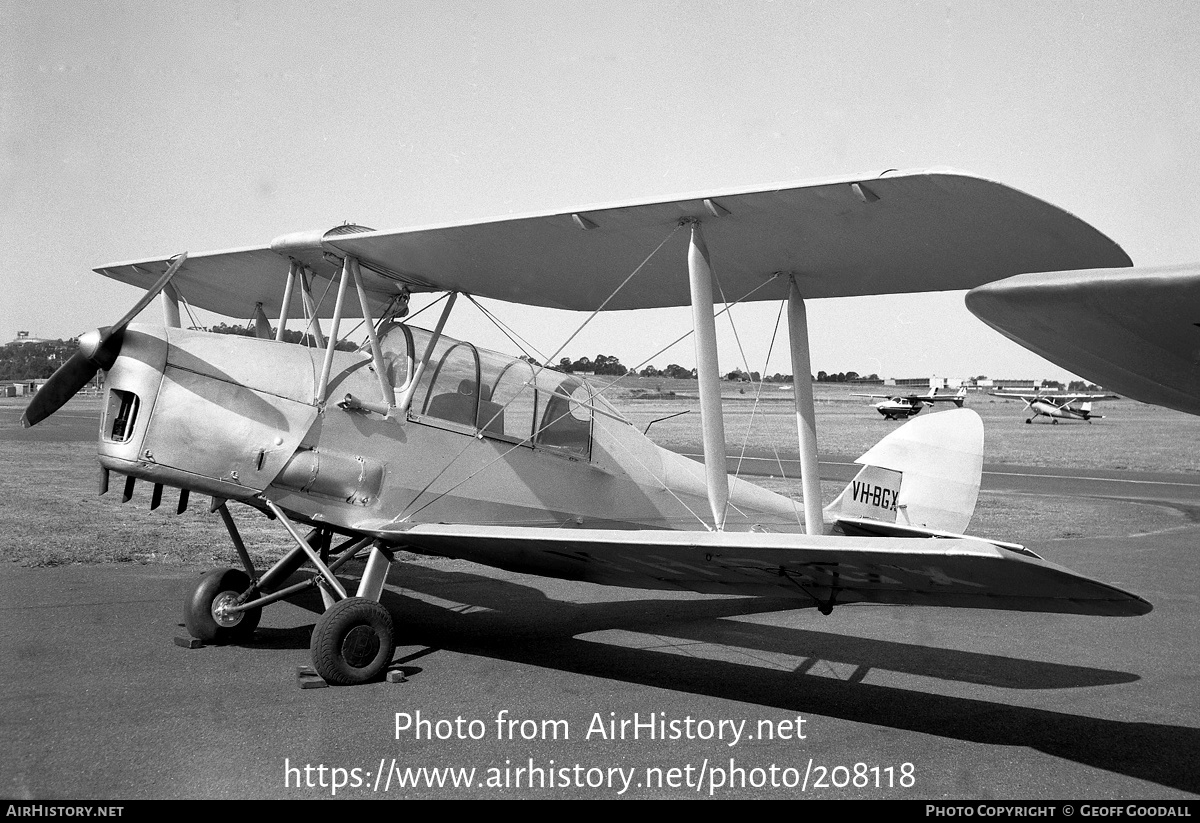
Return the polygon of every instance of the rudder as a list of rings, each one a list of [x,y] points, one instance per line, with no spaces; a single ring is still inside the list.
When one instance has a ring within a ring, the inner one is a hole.
[[[909,527],[961,534],[965,533],[975,509],[981,479],[984,432],[980,416],[970,409],[958,408],[953,410],[912,420],[889,434],[856,461],[865,467],[824,511],[826,522],[835,522],[841,518],[864,518]]]

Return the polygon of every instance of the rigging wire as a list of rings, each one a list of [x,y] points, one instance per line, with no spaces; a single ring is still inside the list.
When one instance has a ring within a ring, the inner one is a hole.
[[[740,477],[740,472],[755,417],[758,410],[765,382],[760,379],[740,449],[735,477]],[[783,311],[787,301],[781,301],[764,364],[762,373],[766,372],[782,320]],[[768,439],[783,479],[788,480],[777,448],[773,440]],[[798,508],[794,499],[789,495],[793,510],[797,517],[797,525],[803,525]],[[749,372],[748,359],[742,351],[745,369]],[[734,334],[741,351],[741,342],[734,327]],[[733,316],[730,312],[730,322],[733,327]],[[796,378],[793,374],[793,388]]]
[[[545,360],[545,356],[534,346],[503,322],[493,313],[480,303],[471,294],[466,294],[467,299],[488,319],[527,357],[533,358],[533,355],[537,355],[538,362]]]
[[[672,348],[676,345],[694,334],[694,330],[687,332],[636,365],[629,370],[635,372],[650,363],[650,361]],[[723,309],[715,314],[714,318],[719,317],[727,312],[733,307],[749,299],[752,295],[772,282],[779,275],[775,275],[752,289],[740,298],[732,303],[727,303]],[[607,388],[614,384],[610,383],[603,388]]]
[[[193,312],[189,302],[180,290],[176,287],[176,295],[183,304],[188,317],[191,323],[191,328],[202,328],[199,323]]]
[[[404,318],[404,322],[407,324],[425,311],[434,307],[444,300],[448,298],[450,292],[448,291],[442,293],[438,298],[420,309],[411,315]]]
[[[566,347],[616,296],[649,262],[681,227],[677,224],[643,260],[583,322],[547,360],[554,360]],[[515,449],[534,439],[532,432],[529,436],[485,465],[458,482],[441,492],[406,516],[408,507],[393,519],[393,523],[412,516],[447,495]],[[421,490],[408,505],[414,503],[459,460],[471,445],[468,441]],[[541,373],[548,368],[545,364],[539,366],[525,383],[525,387],[532,387],[536,392],[536,382]],[[492,419],[495,420],[521,393],[517,393],[505,403]],[[552,421],[550,425],[570,413],[569,404],[564,414]],[[543,423],[542,429],[548,424]]]
[[[492,313],[470,295],[467,298],[519,349],[528,356],[531,349],[542,361],[523,386],[521,391],[516,392],[493,416],[489,424],[500,416],[523,392],[525,388],[532,388],[536,391],[536,381],[542,372],[553,367],[549,365],[615,297],[646,265],[680,227],[676,226],[655,248],[580,325],[558,348],[551,356],[545,358],[535,347],[513,332]],[[432,498],[410,512],[408,508],[418,501],[470,447],[470,443],[466,444],[414,497],[407,508],[394,518],[392,522],[405,522],[426,508],[465,484],[518,448],[531,444],[536,435],[530,434],[499,454],[495,458],[444,490],[435,494]],[[675,497],[685,509],[697,519],[706,529],[710,528],[703,518],[694,511],[667,486],[665,480],[631,454],[634,459],[667,491]],[[726,305],[716,316],[729,312],[733,307],[747,300],[755,293],[773,281],[776,277],[772,277],[759,284],[731,303],[725,300]],[[630,371],[636,371],[658,356],[692,335],[695,331],[689,331],[636,366]],[[593,397],[598,398],[621,381],[619,377],[597,388],[586,384]],[[749,371],[749,365],[735,327],[734,332],[743,360],[743,364]],[[567,416],[570,412],[569,405],[567,411],[548,424],[543,421],[543,428]],[[777,317],[775,332],[772,336],[772,348],[780,321]],[[598,422],[594,412],[598,410],[593,407],[593,426]],[[782,470],[782,466],[777,450],[775,456]],[[793,499],[792,506],[795,513],[799,514]],[[735,504],[735,510],[744,515]],[[744,439],[743,444],[743,456],[746,443]],[[727,500],[726,504],[727,510],[731,503]],[[759,394],[761,395],[762,387],[760,381]],[[752,409],[751,420],[752,424],[754,412]],[[783,313],[781,303],[780,318]],[[755,409],[759,399],[756,397]],[[723,301],[725,295],[721,289]],[[730,319],[732,326],[733,320],[731,314]],[[630,425],[629,421],[623,421]]]
[[[741,446],[741,452],[735,477],[740,477],[741,459],[744,455],[750,433],[761,395],[762,384],[761,375],[751,412],[743,438]],[[748,377],[752,373],[731,309],[728,313],[729,324],[735,340],[745,373]],[[713,270],[712,275],[722,300],[728,305],[722,285],[717,274]],[[780,314],[777,318],[767,356],[768,363],[775,339],[782,312],[782,304]],[[766,364],[762,370],[766,372]],[[728,500],[725,504],[728,508]]]
[[[334,279],[330,277],[320,299],[314,305],[310,316],[307,301],[302,300],[307,321],[302,338],[303,344],[308,347],[316,347],[308,342],[311,337],[315,345],[315,335],[311,335],[313,324],[317,322],[319,311],[333,283]],[[302,290],[307,292],[311,298],[311,286],[304,273],[310,270],[305,267],[301,267]],[[312,275],[315,279],[316,275],[313,271]]]

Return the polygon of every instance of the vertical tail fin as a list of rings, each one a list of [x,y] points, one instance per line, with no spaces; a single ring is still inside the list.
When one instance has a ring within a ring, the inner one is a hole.
[[[969,409],[957,409],[927,417],[913,419],[884,438],[856,461],[865,467],[825,511],[826,522],[835,522],[844,518],[866,519],[920,529],[961,534],[965,532],[975,509],[982,472],[983,426],[978,414]]]

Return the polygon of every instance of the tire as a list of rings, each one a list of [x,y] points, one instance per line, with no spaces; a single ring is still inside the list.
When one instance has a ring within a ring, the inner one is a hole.
[[[350,597],[335,604],[318,619],[311,639],[311,652],[314,668],[323,679],[332,685],[357,685],[376,679],[390,662],[395,649],[393,638],[393,624],[390,614],[381,603],[363,598]]]
[[[256,628],[261,617],[261,607],[230,615],[224,615],[220,607],[234,600],[250,587],[250,578],[244,571],[228,568],[217,568],[202,576],[185,605],[185,625],[190,635],[206,643],[217,644],[228,644],[243,641],[249,638]]]

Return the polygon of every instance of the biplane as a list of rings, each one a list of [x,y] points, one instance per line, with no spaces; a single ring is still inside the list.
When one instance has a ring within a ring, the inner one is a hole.
[[[1060,419],[1069,420],[1083,420],[1090,423],[1095,419],[1100,419],[1104,417],[1092,411],[1092,403],[1103,400],[1116,399],[1118,395],[1102,393],[1050,393],[1033,390],[1029,392],[988,392],[992,396],[1022,400],[1025,404],[1024,409],[1030,410],[1030,415],[1025,422],[1030,425],[1038,417],[1048,417],[1052,424],[1057,424]]]
[[[1108,269],[1023,274],[975,288],[965,296],[968,308],[980,319],[1027,348],[1082,377],[1131,398],[1193,414],[1200,413],[1200,264]]]
[[[939,393],[938,387],[933,387],[926,394],[890,395],[852,393],[852,396],[882,399],[873,406],[886,420],[906,419],[917,414],[927,405],[931,406],[939,402],[953,402],[957,408],[962,408],[967,393],[964,386],[952,394]]]
[[[1025,271],[1130,265],[1122,249],[1094,228],[1054,206],[994,182],[950,171],[883,174],[386,232],[352,226],[284,236],[262,246],[105,265],[97,272],[148,291],[116,324],[90,332],[27,408],[22,422],[31,426],[53,413],[101,369],[107,373],[98,449],[103,494],[114,475],[125,476],[123,499],[132,498],[138,479],[152,485],[150,508],[160,506],[164,487],[179,488],[179,512],[192,494],[206,495],[223,521],[244,568],[212,570],[200,579],[184,606],[186,627],[204,643],[237,643],[252,634],[265,606],[316,586],[325,606],[311,634],[315,670],[331,684],[356,684],[378,678],[394,656],[394,617],[379,601],[398,549],[461,558],[520,572],[622,586],[745,595],[786,595],[827,615],[837,606],[860,603],[969,607],[1100,615],[1144,615],[1152,606],[1136,595],[1050,563],[1019,545],[966,536],[982,469],[983,428],[974,411],[959,409],[907,423],[862,456],[860,474],[830,506],[822,508],[811,381],[795,380],[801,504],[727,474],[715,330],[715,301],[776,300],[786,312],[793,374],[811,375],[805,300],[824,297],[967,288]],[[701,411],[702,465],[654,445],[605,398],[604,386],[446,336],[444,326],[459,296],[591,312],[691,305]],[[256,570],[240,536],[232,504],[276,521],[295,544],[271,569]],[[257,337],[236,337],[183,328],[180,302],[232,317],[255,317]],[[408,318],[410,297],[424,293],[444,294],[432,330]],[[336,345],[349,318],[362,318],[367,340],[354,352]],[[160,295],[163,323],[133,323],[138,313]],[[311,346],[284,342],[288,327],[302,328]]]

